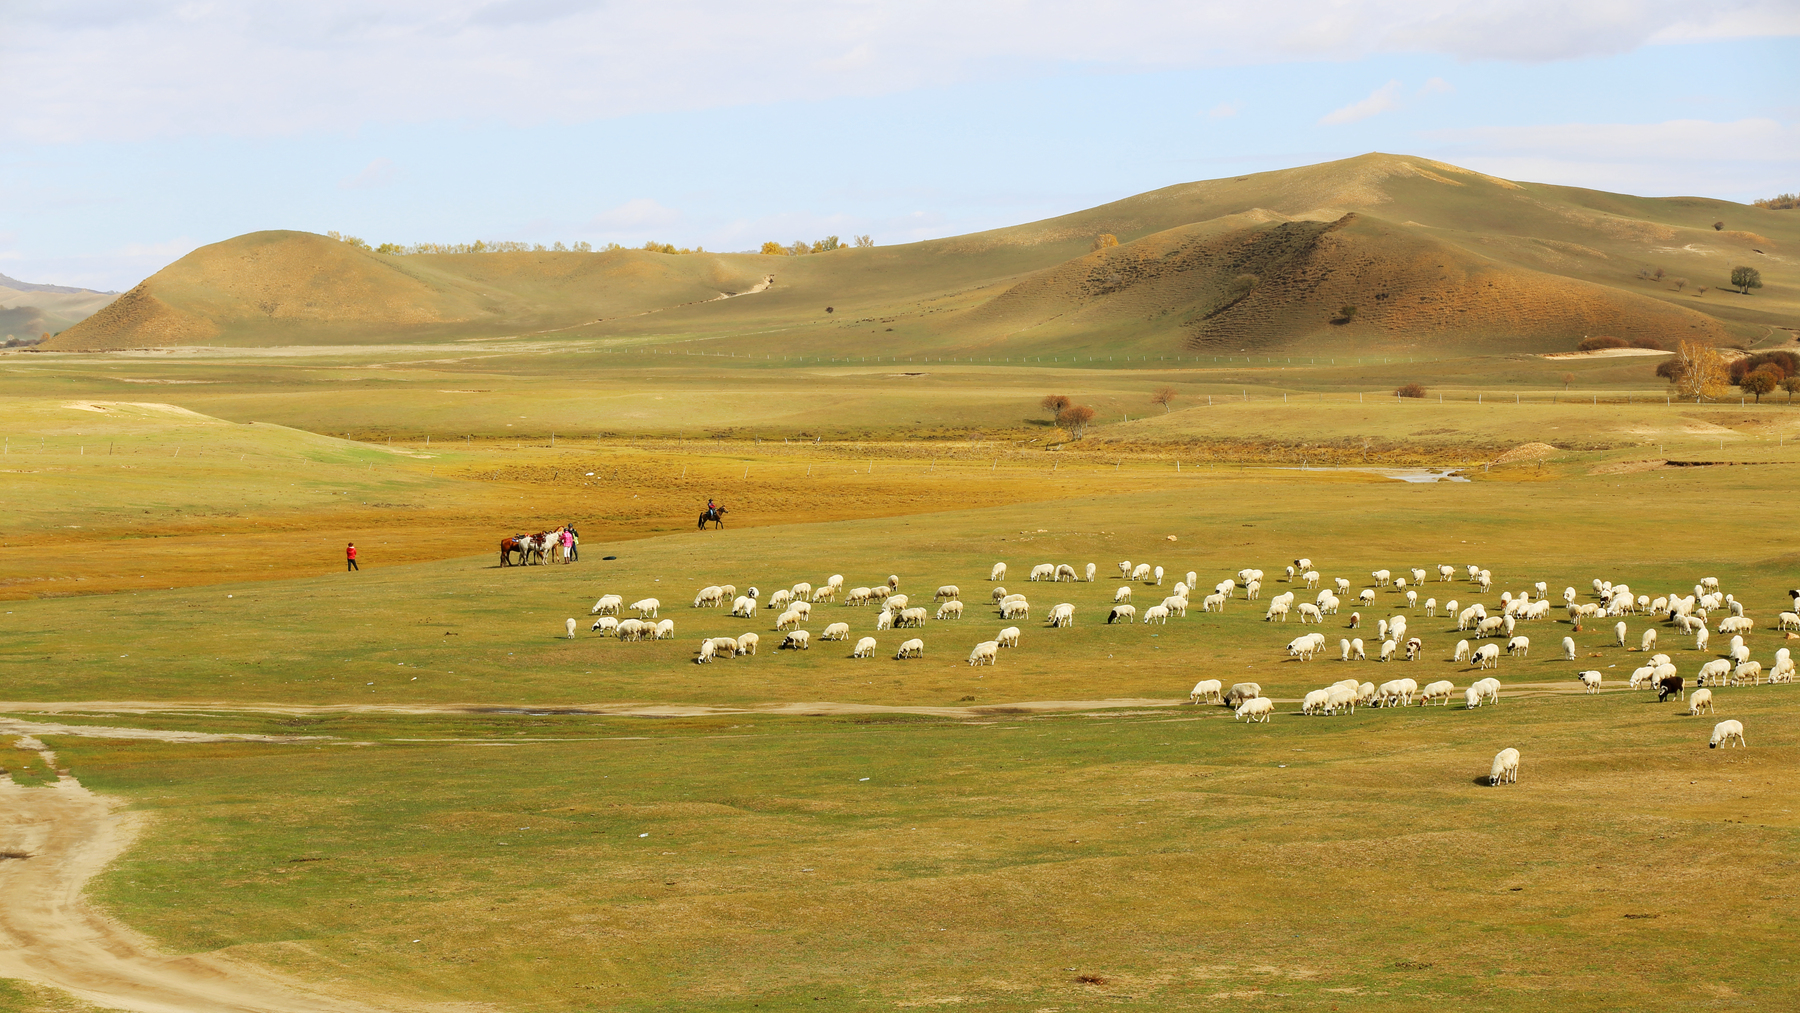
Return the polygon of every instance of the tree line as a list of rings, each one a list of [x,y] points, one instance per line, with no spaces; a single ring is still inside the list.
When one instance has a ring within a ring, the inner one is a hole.
[[[808,244],[801,239],[785,246],[775,241],[768,241],[761,245],[760,254],[774,256],[797,256],[827,252],[850,246],[858,248],[873,248],[875,244],[871,237],[866,235],[853,236],[850,244],[841,243],[839,236],[832,235]]]

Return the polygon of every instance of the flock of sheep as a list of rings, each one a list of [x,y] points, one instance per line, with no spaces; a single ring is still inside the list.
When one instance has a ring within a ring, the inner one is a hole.
[[[1788,648],[1778,649],[1768,670],[1752,658],[1743,637],[1756,626],[1734,595],[1722,593],[1716,578],[1704,578],[1689,594],[1647,595],[1595,577],[1589,602],[1569,586],[1560,593],[1564,611],[1579,632],[1583,620],[1650,614],[1695,640],[1695,651],[1708,649],[1710,614],[1722,611],[1717,632],[1732,635],[1727,654],[1701,664],[1691,698],[1670,654],[1656,653],[1630,677],[1629,688],[1656,688],[1660,702],[1672,696],[1688,701],[1690,714],[1714,713],[1714,686],[1793,682],[1795,666]],[[929,621],[959,621],[965,610],[959,586],[946,584],[935,589],[933,610],[912,604],[891,574],[883,584],[845,589],[843,575],[834,574],[817,586],[803,582],[764,597],[756,586],[740,596],[731,584],[700,588],[690,607],[698,609],[729,607],[732,617],[754,618],[760,610],[778,610],[773,630],[784,634],[778,649],[809,650],[812,605],[840,601],[844,607],[872,606],[875,632],[923,627]],[[1366,707],[1449,705],[1458,691],[1450,679],[1424,684],[1407,677],[1376,684],[1349,677],[1304,695],[1301,716],[1335,716]],[[1501,593],[1492,616],[1484,604],[1447,600],[1441,611],[1476,640],[1504,640],[1507,656],[1527,657],[1531,641],[1517,628],[1552,614],[1548,585],[1539,581],[1531,589]],[[1408,634],[1408,612],[1436,618],[1440,611],[1436,597],[1419,598],[1432,572],[1414,567],[1400,574],[1380,569],[1352,599],[1361,607],[1375,606],[1382,587],[1404,599],[1404,613],[1375,621],[1380,662],[1423,658],[1424,641]],[[1186,615],[1199,576],[1191,570],[1141,616],[1132,601],[1134,584],[1161,587],[1165,568],[1123,561],[1106,623],[1162,624]],[[1351,581],[1335,577],[1327,588],[1311,560],[1300,557],[1278,579],[1318,592],[1311,602],[1298,602],[1296,589],[1273,595],[1266,603],[1264,621],[1283,622],[1294,613],[1301,624],[1323,624],[1350,595]],[[625,606],[621,595],[607,594],[594,603],[592,630],[624,640],[673,639],[674,620],[655,621],[661,602],[649,597]],[[1248,723],[1267,723],[1275,705],[1256,682],[1241,682],[1226,689],[1219,679],[1204,679],[1190,692],[1190,703],[1223,703]],[[1241,594],[1245,602],[1260,600],[1265,573],[1248,567],[1215,585],[1201,600],[1202,613],[1221,612]],[[695,656],[696,664],[758,652],[760,635],[751,631],[739,636],[702,638]],[[992,606],[1002,621],[1031,618],[1027,597],[1002,587],[1008,564],[996,562],[990,572]],[[970,666],[995,665],[1001,649],[1018,647],[1021,629],[1010,625],[972,648],[966,660]],[[1028,582],[1095,582],[1098,568],[1045,563],[1030,569]],[[1502,653],[1499,643],[1475,644],[1461,639],[1450,660],[1496,670]],[[1487,676],[1462,690],[1465,710],[1499,702],[1501,683]],[[1326,635],[1312,631],[1288,642],[1287,655],[1306,663],[1326,651]],[[1516,783],[1519,754],[1510,748],[1495,756],[1490,784]],[[1744,745],[1742,723],[1728,719],[1715,726],[1710,745]],[[1048,610],[1047,628],[1073,626],[1076,605],[1064,601]],[[1339,641],[1340,661],[1366,661],[1368,652],[1361,637]],[[1465,579],[1483,594],[1493,587],[1491,571],[1469,564]],[[823,627],[818,641],[849,641],[850,624],[839,620]],[[899,643],[895,659],[923,658],[924,640],[916,636]],[[1800,590],[1796,590],[1793,609],[1778,616],[1780,630],[1800,630]],[[850,656],[871,659],[879,648],[875,636],[862,636]],[[1599,693],[1604,679],[1599,670],[1576,675],[1588,693]],[[1653,624],[1642,631],[1638,650],[1648,653],[1657,647],[1658,629]],[[1457,568],[1443,564],[1435,568],[1436,583],[1455,581]],[[1628,625],[1622,618],[1614,626],[1615,646],[1627,647]],[[1563,660],[1577,657],[1573,637],[1563,637]],[[1361,612],[1350,613],[1347,628],[1362,628]],[[566,621],[567,637],[576,637],[577,620]]]

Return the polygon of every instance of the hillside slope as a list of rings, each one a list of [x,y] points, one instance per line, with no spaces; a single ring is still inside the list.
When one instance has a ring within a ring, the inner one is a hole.
[[[808,354],[869,347],[914,351],[1156,349],[1322,346],[1557,348],[1597,332],[1670,341],[1692,335],[1754,344],[1800,321],[1800,214],[1696,198],[1648,198],[1509,181],[1429,160],[1372,153],[1336,162],[1174,186],[1044,221],[916,244],[793,257],[642,252],[384,256],[301,232],[256,233],[204,248],[155,275],[51,344],[62,349],[205,343],[235,345],[418,341],[544,333],[632,343],[707,340],[720,349]],[[1725,289],[1732,266],[1758,266],[1765,287],[1746,297]],[[1094,251],[1101,235],[1117,236],[1121,246]],[[1346,305],[1357,307],[1349,323],[1330,323]]]

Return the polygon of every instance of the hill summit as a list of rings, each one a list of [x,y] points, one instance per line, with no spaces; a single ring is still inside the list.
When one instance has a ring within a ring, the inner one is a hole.
[[[1311,166],[1177,185],[1040,222],[896,247],[846,248],[813,255],[665,254],[645,251],[386,255],[306,232],[261,232],[204,247],[159,272],[50,343],[75,350],[186,344],[249,346],[412,342],[516,336],[651,341],[675,335],[748,351],[814,353],[866,346],[872,335],[889,350],[1030,354],[1293,348],[1557,350],[1597,333],[1670,345],[1683,338],[1748,341],[1794,320],[1800,214],[1701,198],[1648,198],[1501,179],[1425,158],[1374,154]],[[1752,298],[1728,291],[1729,272],[1742,263],[1760,268],[1765,286]]]

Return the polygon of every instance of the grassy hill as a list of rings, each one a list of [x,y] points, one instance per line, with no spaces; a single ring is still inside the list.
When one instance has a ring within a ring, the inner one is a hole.
[[[1287,349],[1546,351],[1598,334],[1672,342],[1688,336],[1747,344],[1784,340],[1800,309],[1800,214],[1697,198],[1647,198],[1503,180],[1420,158],[1372,154],[1336,162],[1175,186],[1041,222],[916,244],[791,257],[742,254],[540,253],[385,256],[304,232],[260,232],[203,248],[153,276],[52,343],[67,350],[172,345],[370,344],[555,333],[627,343],[709,342],[708,348],[760,354],[818,354],[851,350],[1033,355]],[[1765,287],[1746,297],[1726,289],[1730,270],[1740,264],[1760,268]],[[1095,248],[1104,234],[1120,245]]]
[[[60,286],[28,285],[0,275],[0,340],[37,338],[44,333],[56,333],[68,328],[103,308],[116,298],[116,294]]]

